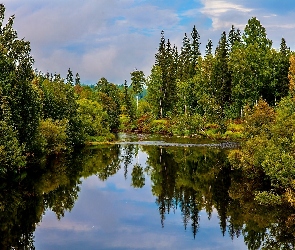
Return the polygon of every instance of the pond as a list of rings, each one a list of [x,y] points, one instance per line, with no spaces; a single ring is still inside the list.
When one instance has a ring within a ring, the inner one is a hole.
[[[268,207],[257,204],[253,198],[252,183],[244,179],[240,170],[233,170],[227,159],[227,154],[234,144],[166,138],[152,138],[139,135],[135,137],[122,137],[120,143],[111,145],[100,145],[85,148],[82,152],[76,152],[70,156],[52,158],[29,167],[26,172],[2,181],[0,202],[1,216],[1,248],[14,247],[18,249],[26,248],[47,249],[261,249],[276,249],[283,246],[287,249],[294,249],[294,211],[283,207]]]

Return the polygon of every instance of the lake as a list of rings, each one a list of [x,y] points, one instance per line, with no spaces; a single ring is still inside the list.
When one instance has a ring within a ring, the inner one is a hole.
[[[162,137],[151,138],[139,135],[121,137],[121,143],[110,145],[102,145],[87,147],[82,151],[63,157],[53,157],[29,167],[25,173],[17,173],[11,180],[3,179],[0,208],[4,211],[1,216],[1,234],[2,246],[13,246],[19,249],[23,247],[41,249],[261,249],[276,249],[283,246],[287,249],[294,249],[294,225],[289,221],[294,217],[295,211],[282,207],[268,207],[257,204],[254,199],[251,181],[247,180],[239,170],[232,169],[226,157],[233,144]]]

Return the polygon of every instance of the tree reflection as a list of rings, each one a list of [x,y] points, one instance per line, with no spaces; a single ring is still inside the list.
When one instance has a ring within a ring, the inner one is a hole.
[[[87,177],[94,174],[98,175],[101,179],[105,179],[118,171],[120,146],[115,146],[88,148],[79,152],[74,152],[70,155],[58,156],[50,156],[46,159],[41,159],[37,162],[29,164],[26,168],[17,173],[7,173],[0,176],[0,249],[34,249],[33,233],[36,229],[36,225],[40,222],[45,211],[49,208],[56,213],[58,219],[64,216],[66,211],[70,211],[73,207],[80,191],[81,177]]]
[[[268,189],[268,180],[263,179],[263,175],[250,175],[240,169],[233,169],[227,159],[228,151],[210,148],[162,147],[142,145],[140,149],[148,155],[146,165],[139,164],[138,157],[139,145],[130,145],[104,145],[93,147],[88,147],[81,151],[69,155],[49,157],[29,165],[18,172],[6,173],[0,176],[0,249],[34,249],[33,233],[42,216],[47,209],[54,211],[59,219],[64,216],[65,212],[72,209],[79,194],[82,177],[86,178],[95,174],[102,182],[117,173],[120,168],[124,167],[124,175],[127,179],[128,169],[131,169],[131,185],[136,188],[142,188],[145,184],[145,174],[149,175],[152,183],[151,190],[154,196],[159,210],[161,223],[164,228],[166,215],[179,209],[181,211],[183,224],[185,229],[190,228],[194,238],[200,229],[200,211],[205,210],[210,220],[213,212],[217,212],[220,226],[221,234],[225,236],[227,232],[231,240],[243,234],[245,243],[249,249],[295,249],[295,209],[289,204],[260,205],[254,198],[257,191]]]
[[[228,151],[217,149],[167,148],[149,147],[147,146],[143,149],[148,153],[149,157],[147,163],[152,182],[152,191],[156,198],[156,203],[158,204],[162,226],[164,227],[165,215],[179,208],[181,209],[185,230],[190,222],[194,238],[199,230],[199,212],[204,208],[210,218],[214,208],[218,214],[221,232],[224,236],[227,231],[232,239],[243,234],[245,242],[249,249],[294,249],[295,239],[295,210],[287,204],[272,206],[260,205],[254,198],[254,193],[262,189],[265,190],[268,182],[259,176],[248,178],[247,174],[240,170],[232,169],[227,157]]]
[[[142,166],[138,165],[140,164],[135,164],[133,167],[131,175],[132,177],[132,186],[135,188],[142,188],[145,184],[145,178]]]

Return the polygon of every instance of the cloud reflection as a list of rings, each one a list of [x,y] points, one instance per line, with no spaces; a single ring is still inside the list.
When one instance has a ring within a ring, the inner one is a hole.
[[[232,242],[227,237],[223,237],[220,231],[218,224],[219,220],[215,209],[209,222],[206,214],[203,210],[200,214],[201,229],[198,233],[194,241],[190,229],[184,230],[180,208],[166,215],[165,226],[162,228],[157,204],[155,202],[155,198],[151,193],[151,182],[148,176],[146,176],[146,185],[140,189],[134,189],[131,185],[131,175],[132,165],[138,162],[144,166],[147,158],[146,154],[140,151],[138,159],[133,159],[131,164],[128,169],[127,179],[125,181],[123,168],[103,182],[96,176],[91,176],[83,181],[77,202],[71,212],[66,212],[64,217],[58,222],[54,213],[50,211],[47,212],[35,233],[35,243],[36,249],[196,249],[197,246],[201,249],[220,249],[234,248],[235,249],[245,249],[243,239],[236,239]]]

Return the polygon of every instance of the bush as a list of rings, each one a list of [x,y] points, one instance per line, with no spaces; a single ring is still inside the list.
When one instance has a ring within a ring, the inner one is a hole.
[[[162,119],[160,120],[153,120],[150,125],[151,126],[150,128],[150,132],[155,133],[160,133],[165,134],[163,133],[168,133],[168,120]]]
[[[151,124],[154,118],[151,114],[152,113],[148,113],[140,117],[137,121],[137,127],[138,131],[148,133],[152,131],[150,131],[151,127]]]
[[[196,135],[201,134],[201,132],[204,128],[204,121],[201,115],[197,114],[191,115],[192,116],[186,115],[185,114],[179,116],[173,117],[171,122],[170,131],[173,135],[188,136]]]
[[[45,150],[47,154],[58,153],[67,149],[66,142],[67,144],[67,136],[66,131],[68,124],[68,120],[64,119],[65,120],[59,120],[53,121],[53,120],[49,118],[50,119],[42,120],[40,123],[40,132],[45,142]]]

